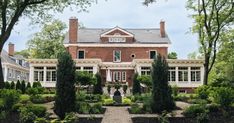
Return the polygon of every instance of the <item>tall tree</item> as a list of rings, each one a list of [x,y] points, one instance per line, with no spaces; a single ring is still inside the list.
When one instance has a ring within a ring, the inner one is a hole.
[[[172,110],[175,106],[175,104],[172,97],[172,92],[171,88],[168,83],[168,65],[165,58],[161,57],[161,55],[159,54],[152,64],[152,70],[151,75],[153,86],[152,91],[152,95],[151,108],[154,113],[160,113],[164,110]]]
[[[74,111],[75,105],[75,68],[75,64],[72,59],[69,53],[67,52],[63,52],[58,56],[57,73],[56,91],[55,106],[54,112],[62,119],[64,119],[66,113]]]
[[[217,46],[220,40],[220,35],[223,30],[229,25],[233,25],[234,15],[234,1],[232,0],[188,0],[188,8],[194,11],[195,13],[192,17],[194,18],[195,22],[192,29],[193,33],[197,33],[199,37],[199,41],[201,45],[202,52],[204,55],[205,62],[204,65],[204,84],[207,85],[208,81],[208,76],[216,60]]]
[[[19,19],[23,17],[27,17],[34,20],[34,22],[44,21],[45,20],[49,17],[51,17],[52,16],[48,13],[51,11],[57,12],[61,12],[67,7],[71,5],[75,5],[78,9],[78,7],[82,8],[78,10],[84,10],[88,7],[86,6],[91,4],[91,0],[64,0],[60,1],[56,0],[0,0],[0,53],[2,50],[4,45],[10,36],[13,29],[18,22]],[[4,81],[3,77],[3,73],[4,72],[0,71],[0,88],[3,88]],[[0,70],[2,69],[1,58],[0,60]]]
[[[168,55],[168,59],[177,59],[177,53],[175,52],[170,52]]]
[[[43,59],[48,58],[57,58],[57,54],[64,51],[65,49],[63,45],[63,42],[65,35],[64,29],[66,28],[66,25],[62,22],[58,20],[54,20],[52,23],[46,24],[43,27],[41,31],[35,34],[34,35],[32,39],[28,41],[28,43],[30,54],[30,58],[39,58]]]
[[[30,55],[28,50],[27,49],[23,49],[25,50],[18,51],[13,54],[17,55],[21,55],[25,58],[29,58]]]
[[[102,80],[101,75],[102,74],[98,73],[95,75],[96,79],[96,84],[94,86],[93,93],[96,94],[103,94],[102,84]]]
[[[141,94],[141,88],[140,81],[138,79],[138,73],[135,73],[133,77],[133,87],[132,91],[133,95],[137,94]]]

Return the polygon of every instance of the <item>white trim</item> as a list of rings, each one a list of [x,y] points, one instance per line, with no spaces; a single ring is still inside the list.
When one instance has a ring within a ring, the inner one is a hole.
[[[111,35],[107,35],[107,34],[116,30],[121,30],[119,31],[123,32],[127,34],[126,36],[129,35],[128,37],[134,37],[134,35],[118,27],[116,27],[108,31],[103,33],[102,35],[101,33],[101,37],[104,37],[109,36]]]
[[[156,59],[157,57],[157,50],[149,50],[149,59],[152,59],[151,56],[150,52],[152,51],[156,51],[155,52],[156,57],[155,55]]]
[[[121,50],[113,50],[113,61],[114,63],[118,63],[121,62]],[[120,55],[120,57],[119,61],[115,61],[115,51],[119,51]]]
[[[159,47],[168,47],[171,45],[169,44],[146,44],[134,43],[130,44],[122,43],[110,43],[106,44],[98,43],[91,44],[87,43],[82,43],[77,44],[64,44],[65,47],[73,46],[84,47],[154,47],[152,48]]]

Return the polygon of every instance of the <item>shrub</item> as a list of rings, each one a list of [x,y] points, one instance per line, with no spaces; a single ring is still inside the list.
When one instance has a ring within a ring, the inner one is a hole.
[[[31,101],[36,104],[46,103],[45,102],[45,100],[41,95],[37,94],[35,95],[31,95],[30,97],[30,101]]]
[[[15,89],[15,84],[13,80],[10,85],[11,90],[12,89]]]
[[[64,123],[74,123],[78,122],[78,118],[74,112],[69,112],[71,113],[67,113],[65,116],[64,121],[63,119]]]
[[[103,101],[103,105],[112,105],[114,102],[114,100],[110,98],[108,99],[104,99]]]
[[[139,104],[135,103],[131,105],[130,112],[134,114],[138,114],[142,113],[142,110]]]
[[[172,93],[173,97],[176,97],[178,94],[178,88],[175,84],[173,87],[172,85]]]
[[[34,121],[37,117],[33,112],[29,112],[28,113],[27,108],[21,108],[20,111],[20,119],[19,119],[21,123],[33,123]]]
[[[33,82],[32,88],[33,87],[34,88],[38,88],[42,87],[41,83],[39,81],[37,82]]]
[[[83,102],[81,101],[85,101],[86,97],[86,96],[85,92],[81,91],[79,91],[79,92],[76,96],[76,101]]]
[[[116,89],[117,90],[121,88],[121,84],[117,83],[114,85],[115,90]]]
[[[6,110],[10,110],[14,104],[16,104],[19,100],[19,96],[20,96],[19,92],[15,91],[17,90],[12,90],[2,89],[4,90],[0,90],[0,98],[2,98],[4,103],[4,107]]]
[[[49,121],[44,118],[35,118],[37,119],[33,122],[38,123],[49,123]]]
[[[5,90],[6,89],[10,89],[10,84],[7,80],[4,85]]]
[[[24,94],[26,90],[26,85],[24,79],[21,83],[20,89],[22,92],[22,94]]]
[[[89,103],[85,102],[79,102],[77,108],[78,108],[78,112],[82,114],[89,114],[91,107]]]
[[[31,83],[29,82],[27,82],[26,89],[31,88]]]
[[[100,73],[98,73],[95,75],[97,82],[94,86],[93,93],[94,94],[103,94],[102,85],[102,81]]]
[[[152,88],[152,84],[151,77],[148,75],[141,75],[143,76],[138,76],[137,78],[139,82],[145,85],[150,88]]]
[[[102,104],[100,103],[95,103],[91,108],[90,113],[95,114],[99,114],[103,112]]]
[[[26,91],[26,93],[30,95],[34,95],[39,94],[38,89],[36,88],[28,88]]]
[[[123,85],[123,90],[125,94],[126,94],[128,87],[127,85]]]
[[[21,84],[19,80],[17,80],[16,86],[16,90],[20,90],[21,88]]]
[[[141,94],[141,88],[140,83],[137,78],[138,78],[138,73],[135,73],[133,79],[133,86],[132,91],[133,95],[137,94]]]
[[[220,111],[220,105],[216,104],[211,104],[206,106],[207,110],[209,110],[209,112],[213,112],[216,113]]]
[[[151,98],[149,98],[144,100],[143,101],[143,105],[142,110],[146,112],[151,113],[152,112],[151,107]]]
[[[21,108],[25,106],[21,103],[17,103],[12,106],[12,111],[16,111],[15,112],[19,111],[20,107]]]
[[[232,88],[228,87],[217,87],[219,88],[215,88],[212,94],[213,98],[213,101],[218,104],[219,104],[223,107],[227,107],[231,105],[234,101],[234,92]]]
[[[174,100],[177,101],[182,101],[187,102],[190,98],[185,94],[178,94],[175,98],[174,96]]]
[[[207,99],[209,95],[209,91],[210,87],[206,85],[205,85],[198,87],[196,90],[196,94],[197,94],[199,98],[203,99]]]
[[[131,105],[132,103],[130,99],[125,97],[124,96],[122,103],[125,105]]]
[[[30,105],[25,108],[27,108],[27,112],[32,112],[38,117],[44,117],[46,114],[46,108],[42,106],[32,105]]]
[[[209,102],[207,100],[203,99],[199,99],[201,98],[197,99],[190,99],[189,98],[188,103],[197,104],[207,104]]]
[[[196,117],[200,114],[205,112],[206,110],[205,105],[193,105],[191,106],[186,109],[185,110],[183,113],[184,116],[187,117]]]

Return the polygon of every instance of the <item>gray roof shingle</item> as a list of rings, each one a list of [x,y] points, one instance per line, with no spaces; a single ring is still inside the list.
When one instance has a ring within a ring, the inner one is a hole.
[[[136,42],[134,43],[158,44],[169,44],[171,43],[169,38],[167,34],[166,37],[162,38],[160,35],[160,29],[156,28],[149,28],[147,29],[123,29],[134,35]],[[114,28],[83,28],[78,30],[78,43],[100,43],[100,35]],[[64,42],[65,44],[69,43],[69,34],[67,33],[65,37]]]
[[[20,60],[24,59],[24,57],[20,55],[16,55],[16,56],[17,57],[13,56],[12,57],[8,55],[7,51],[6,51],[3,49],[1,53],[1,57],[2,63],[9,63],[20,67],[27,68],[28,68],[28,64],[27,67],[24,67],[16,63],[15,59],[20,58]]]

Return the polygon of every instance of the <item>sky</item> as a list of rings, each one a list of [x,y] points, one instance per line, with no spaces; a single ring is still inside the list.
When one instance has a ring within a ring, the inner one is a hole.
[[[178,58],[183,59],[187,58],[187,54],[198,50],[199,45],[197,39],[197,35],[191,33],[190,29],[193,23],[193,19],[188,16],[192,13],[186,9],[186,0],[158,0],[158,2],[151,4],[147,7],[142,4],[142,0],[98,0],[98,2],[93,4],[88,8],[88,12],[78,12],[74,9],[66,8],[63,13],[54,13],[54,18],[58,19],[64,22],[68,25],[69,18],[74,16],[78,18],[79,22],[83,24],[85,27],[92,28],[112,28],[116,26],[123,28],[159,28],[159,24],[161,20],[165,20],[166,31],[172,43],[169,48],[169,52],[177,52]],[[27,48],[26,42],[32,38],[33,34],[41,30],[41,25],[30,25],[30,21],[26,18],[20,18],[19,22],[15,27],[7,43],[5,43],[4,49],[7,50],[8,43],[11,42],[15,44],[15,50],[19,51]]]

